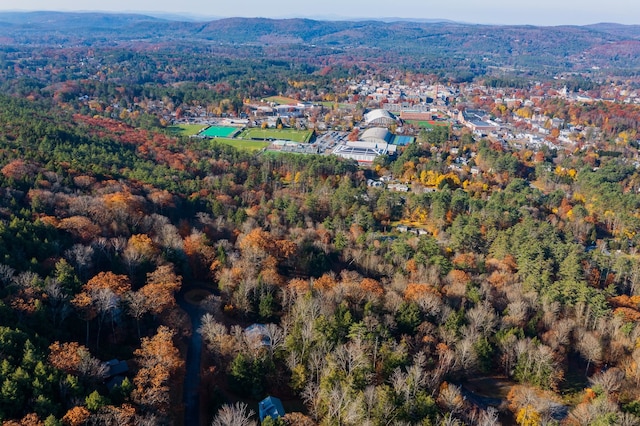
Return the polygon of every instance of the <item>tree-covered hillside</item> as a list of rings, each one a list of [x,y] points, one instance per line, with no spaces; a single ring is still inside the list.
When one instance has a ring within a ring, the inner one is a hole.
[[[456,24],[374,23],[321,23],[310,21],[252,21],[228,20],[204,24],[174,23],[137,17],[83,16],[110,25],[132,25],[138,33],[120,37],[100,28],[91,37],[66,31],[78,27],[78,16],[60,14],[62,48],[46,42],[48,21],[37,14],[33,26],[14,16],[1,30],[12,36],[0,53],[0,417],[3,425],[91,425],[256,424],[258,402],[270,394],[283,400],[287,414],[262,425],[640,425],[640,255],[639,110],[635,82],[608,75],[606,82],[571,73],[542,81],[528,79],[526,74],[470,75],[474,58],[461,68],[446,68],[469,50],[511,67],[513,58],[537,57],[535,39],[558,45],[549,55],[556,65],[601,42],[622,41],[608,28],[474,28]],[[394,119],[388,130],[412,140],[394,155],[381,155],[365,167],[321,148],[324,139],[358,140],[366,130],[365,113],[394,102],[424,108],[427,119]],[[266,135],[307,134],[306,154],[242,147],[268,145]],[[419,68],[377,60],[380,51],[410,33],[415,40],[401,48],[423,63]],[[213,123],[237,134],[265,131],[261,140],[218,138],[185,137]],[[504,136],[473,131],[459,117],[474,110],[505,130]],[[424,37],[436,40],[430,48],[452,55],[431,71],[416,46],[426,44]],[[152,43],[143,37],[166,26],[171,29]],[[363,42],[352,52],[336,40]],[[179,33],[192,35],[178,44],[168,41]],[[635,59],[619,59],[627,69],[635,70]],[[209,38],[213,43],[193,47],[191,40]],[[364,31],[380,35],[375,42],[362,37]],[[226,27],[224,44],[213,35]],[[248,43],[239,50],[232,36]]]

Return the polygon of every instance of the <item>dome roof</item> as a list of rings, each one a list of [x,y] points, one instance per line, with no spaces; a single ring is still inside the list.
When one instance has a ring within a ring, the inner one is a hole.
[[[388,125],[396,123],[396,118],[388,111],[381,109],[375,109],[365,114],[364,119],[367,125],[372,124],[384,124]]]
[[[386,143],[390,142],[392,134],[385,128],[373,127],[375,128],[370,128],[364,131],[360,137],[361,140],[379,143]]]

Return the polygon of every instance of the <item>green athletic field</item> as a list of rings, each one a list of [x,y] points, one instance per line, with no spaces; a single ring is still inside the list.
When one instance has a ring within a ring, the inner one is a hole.
[[[410,120],[406,120],[407,123],[417,126],[420,128],[425,128],[427,129],[439,126],[444,127],[450,125],[446,122],[426,121]]]
[[[213,142],[229,145],[241,150],[253,151],[257,151],[266,148],[269,144],[268,142],[264,142],[258,141],[237,139],[223,138],[213,138]]]
[[[332,109],[333,107],[337,105],[337,108],[344,109],[354,109],[356,105],[345,103],[338,103],[330,101],[325,101],[318,103],[326,108]]]
[[[205,130],[200,133],[201,136],[209,138],[214,138],[218,137],[225,138],[232,137],[239,129],[235,127],[223,126],[210,126]]]
[[[178,136],[192,136],[197,134],[201,132],[207,126],[200,124],[177,124],[179,125],[169,126],[167,129],[171,135]]]
[[[303,131],[291,129],[263,129],[254,128],[243,131],[240,135],[236,136],[241,139],[262,140],[284,140],[301,143],[308,143],[311,139],[313,132],[311,131]]]

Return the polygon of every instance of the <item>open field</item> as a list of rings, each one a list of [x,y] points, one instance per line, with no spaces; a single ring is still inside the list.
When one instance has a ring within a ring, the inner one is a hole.
[[[179,125],[170,126],[167,128],[171,135],[176,136],[192,136],[197,134],[205,128],[206,128],[206,125],[200,124],[177,124]]]
[[[281,105],[287,105],[291,104],[296,105],[299,101],[295,99],[281,96],[272,96],[264,99],[266,100],[264,101],[271,102]]]
[[[337,104],[337,108],[344,109],[354,109],[356,105],[345,103],[338,103],[330,101],[325,101],[323,102],[319,102],[320,105],[322,105],[326,108],[333,108]]]
[[[248,140],[237,139],[223,138],[214,138],[213,141],[231,146],[232,146],[238,149],[252,151],[258,151],[267,147],[270,144],[267,142]]]
[[[311,131],[302,131],[290,129],[247,129],[237,136],[242,139],[263,140],[286,140],[301,143],[308,143],[311,139],[313,132]]]

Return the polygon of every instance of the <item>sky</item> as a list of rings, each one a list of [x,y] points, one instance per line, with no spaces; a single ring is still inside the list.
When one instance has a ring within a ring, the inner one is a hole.
[[[493,24],[570,25],[582,25],[603,22],[614,22],[624,24],[640,24],[640,1],[636,0],[440,0],[403,0],[399,1],[383,0],[320,0],[316,1],[294,0],[244,0],[237,2],[221,0],[61,0],[20,0],[19,6],[15,0],[0,0],[0,11],[33,10],[81,11],[147,12],[189,15],[205,19],[215,17],[260,17],[279,18],[306,17],[320,19],[381,18],[444,19],[470,23]]]

